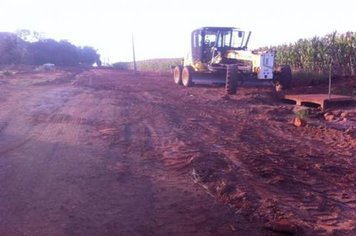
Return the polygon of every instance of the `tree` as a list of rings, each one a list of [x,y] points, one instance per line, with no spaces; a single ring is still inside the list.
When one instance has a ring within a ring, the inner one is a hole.
[[[26,29],[20,29],[16,31],[16,33],[17,37],[27,42],[36,42],[42,40],[40,39],[44,39],[43,34],[40,33],[35,31],[31,31]]]
[[[91,66],[95,63],[100,66],[101,65],[100,56],[94,48],[88,46],[82,47],[78,47],[65,40],[59,41],[51,39],[44,39],[40,33],[27,30],[18,30],[17,34],[9,33],[0,33],[0,64],[26,64],[39,65],[47,63],[52,63],[61,66],[71,66],[86,65]]]
[[[0,33],[0,64],[18,64],[22,62],[25,56],[26,52],[26,43],[22,40],[18,38],[15,34],[9,33]]]
[[[87,46],[83,46],[85,47],[78,48],[79,56],[79,62],[82,64],[90,66],[94,64],[95,62],[99,66],[101,65],[100,58],[100,56],[94,48]]]

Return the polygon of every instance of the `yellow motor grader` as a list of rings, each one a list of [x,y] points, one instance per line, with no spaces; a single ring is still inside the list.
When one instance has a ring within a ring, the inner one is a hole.
[[[276,68],[274,64],[275,58],[275,51],[248,51],[247,46],[250,38],[251,32],[246,32],[234,27],[203,27],[193,31],[191,35],[191,48],[189,52],[182,61],[182,64],[173,66],[174,83],[188,87],[202,80],[211,79],[209,80],[224,82],[227,94],[236,94],[238,85],[248,81],[270,81],[276,88],[276,90],[286,89],[290,88],[292,76],[291,69],[288,65],[283,65]]]

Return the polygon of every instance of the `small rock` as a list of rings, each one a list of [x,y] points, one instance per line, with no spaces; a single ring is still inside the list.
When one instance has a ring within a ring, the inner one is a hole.
[[[340,117],[343,112],[342,111],[338,111],[337,113],[336,111],[336,116],[339,117]]]
[[[335,115],[331,114],[325,116],[324,114],[324,118],[325,120],[330,122],[331,121],[335,119]]]
[[[347,118],[348,117],[348,113],[346,112],[342,112],[340,115],[341,118]]]
[[[317,163],[315,165],[314,163],[314,167],[317,169],[320,169],[321,165]]]
[[[335,115],[331,112],[326,112],[325,114],[324,112],[324,117],[331,115]]]
[[[295,117],[293,120],[293,125],[297,127],[301,127],[306,125],[306,121],[305,120],[298,117]]]

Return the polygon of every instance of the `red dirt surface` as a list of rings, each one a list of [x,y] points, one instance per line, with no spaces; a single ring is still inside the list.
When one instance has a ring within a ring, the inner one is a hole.
[[[270,88],[241,87],[236,96],[224,97],[224,88],[212,86],[177,87],[169,76],[146,74],[133,75],[128,72],[105,69],[66,69],[43,73],[26,69],[20,70],[14,75],[0,77],[0,235],[289,235],[356,235],[356,143],[355,136],[356,112],[353,104],[325,111],[310,108],[306,127],[295,127],[291,124],[296,106],[282,103]],[[323,118],[332,115],[328,122]]]

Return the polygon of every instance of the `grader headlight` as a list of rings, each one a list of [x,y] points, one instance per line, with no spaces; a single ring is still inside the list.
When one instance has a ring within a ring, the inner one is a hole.
[[[226,56],[226,58],[231,59],[237,59],[237,54],[234,52],[228,52]]]
[[[261,67],[257,66],[259,67],[254,67],[254,68],[253,72],[257,74],[261,71]]]

